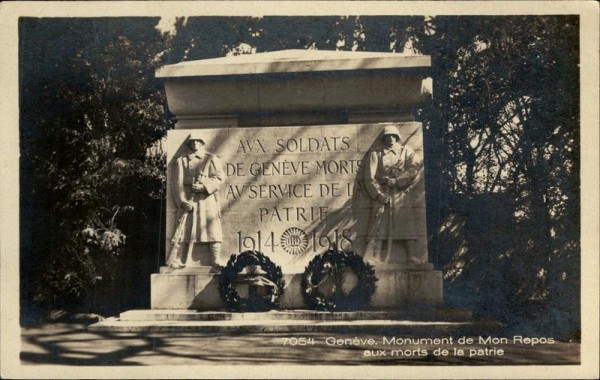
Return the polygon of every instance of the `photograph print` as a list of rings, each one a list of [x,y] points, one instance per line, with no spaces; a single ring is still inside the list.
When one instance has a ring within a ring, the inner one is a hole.
[[[575,14],[523,15],[380,15],[266,16],[18,17],[18,186],[20,366],[180,366],[250,366],[259,373],[267,364],[382,369],[396,367],[401,371],[442,366],[485,369],[494,366],[579,366],[582,362],[582,211],[582,136],[581,15]]]

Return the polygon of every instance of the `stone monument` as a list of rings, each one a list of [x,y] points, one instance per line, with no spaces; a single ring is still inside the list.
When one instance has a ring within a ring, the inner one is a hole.
[[[286,282],[281,309],[301,309],[306,307],[301,295],[300,276],[312,258],[332,247],[355,252],[374,265],[378,283],[370,305],[382,309],[401,309],[411,305],[439,305],[442,301],[442,274],[428,262],[425,203],[422,124],[414,121],[412,110],[423,101],[423,83],[430,65],[430,57],[385,53],[289,50],[178,63],[160,68],[156,75],[164,80],[170,110],[177,116],[176,128],[167,134],[168,179],[166,249],[166,265],[151,278],[151,309],[178,309],[215,310],[224,308],[218,289],[220,265],[225,265],[230,255],[249,250],[261,251],[282,268]]]

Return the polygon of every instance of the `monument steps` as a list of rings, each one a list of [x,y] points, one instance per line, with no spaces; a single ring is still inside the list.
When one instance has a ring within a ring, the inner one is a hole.
[[[237,313],[221,311],[207,312],[199,312],[188,310],[133,310],[122,313],[119,317],[110,318],[89,326],[88,330],[102,332],[128,332],[151,333],[174,332],[223,333],[248,334],[255,333],[331,332],[362,333],[378,333],[429,336],[442,334],[461,335],[501,332],[502,325],[493,321],[472,321],[470,311],[459,309],[428,310],[428,315],[423,312],[420,318],[410,318],[406,312],[386,311],[325,312],[302,310],[291,310],[248,313]],[[413,311],[412,316],[418,317]]]
[[[466,322],[471,320],[472,316],[470,311],[463,309],[424,308],[420,310],[401,311],[372,310],[368,311],[342,311],[336,312],[305,310],[273,310],[265,312],[245,312],[209,311],[199,312],[192,310],[132,310],[121,313],[119,317],[120,321],[217,321],[238,320],[251,321],[284,320],[348,321],[359,320],[393,320],[406,319],[430,321],[441,320],[456,322]]]

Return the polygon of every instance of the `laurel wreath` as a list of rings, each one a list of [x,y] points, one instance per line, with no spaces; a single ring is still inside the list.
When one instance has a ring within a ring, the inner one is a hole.
[[[266,256],[262,252],[256,251],[245,251],[238,254],[232,254],[226,266],[222,269],[219,287],[220,296],[225,303],[228,310],[235,311],[266,311],[278,307],[280,297],[284,291],[285,282],[283,278],[281,267],[277,266]],[[240,274],[245,268],[251,266],[255,266],[259,267],[265,272],[264,277],[276,285],[273,288],[269,288],[268,299],[255,297],[251,298],[242,298],[235,288],[239,284]]]
[[[331,249],[311,260],[307,266],[302,276],[301,286],[304,299],[307,306],[312,309],[333,311],[346,310],[360,310],[368,307],[370,300],[376,289],[377,278],[373,266],[363,261],[362,257],[350,251]],[[343,271],[346,267],[351,269],[357,277],[357,285],[347,294],[343,294],[341,286],[343,282]],[[334,288],[331,296],[327,297],[319,290],[320,285],[329,277],[334,281]]]

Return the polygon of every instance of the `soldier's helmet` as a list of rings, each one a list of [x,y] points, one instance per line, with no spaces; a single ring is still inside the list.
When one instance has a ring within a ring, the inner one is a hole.
[[[203,139],[199,133],[193,133],[189,135],[187,139],[188,144],[192,142],[193,141],[199,141],[203,143],[201,144],[205,144],[205,140]]]
[[[398,126],[393,125],[389,125],[383,128],[382,136],[390,135],[394,135],[396,136],[398,141],[402,140],[401,139],[401,137]]]

